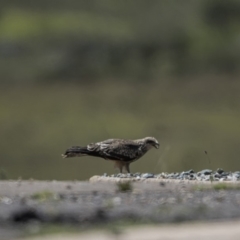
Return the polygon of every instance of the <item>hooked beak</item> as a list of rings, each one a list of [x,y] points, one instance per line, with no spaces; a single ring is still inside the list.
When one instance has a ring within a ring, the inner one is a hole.
[[[160,145],[161,144],[157,143],[153,146],[157,149],[158,149]]]

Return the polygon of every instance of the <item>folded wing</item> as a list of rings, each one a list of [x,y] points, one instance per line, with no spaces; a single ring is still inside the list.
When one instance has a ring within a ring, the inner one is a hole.
[[[126,162],[131,161],[138,159],[141,155],[140,147],[139,144],[132,142],[122,141],[118,141],[108,145],[106,144],[105,144],[100,147],[104,156],[104,158],[108,159],[124,161]]]

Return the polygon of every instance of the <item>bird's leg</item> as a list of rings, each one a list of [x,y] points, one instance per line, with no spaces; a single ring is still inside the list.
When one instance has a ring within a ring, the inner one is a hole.
[[[115,168],[118,168],[120,173],[122,173],[123,166],[122,162],[118,161],[115,161]]]
[[[130,166],[129,168],[130,163],[126,163],[125,166],[125,168],[128,173],[130,173]]]

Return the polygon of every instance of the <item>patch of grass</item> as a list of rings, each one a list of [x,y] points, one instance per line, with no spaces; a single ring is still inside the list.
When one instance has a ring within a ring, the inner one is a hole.
[[[196,191],[200,191],[209,190],[210,188],[210,186],[202,185],[193,185],[191,189],[193,192]]]
[[[205,191],[214,190],[218,191],[223,190],[239,190],[240,188],[240,184],[235,184],[237,183],[231,184],[233,183],[220,182],[222,183],[210,184],[194,185],[192,188],[193,191]]]
[[[132,184],[130,181],[121,181],[123,182],[118,182],[117,185],[117,190],[120,192],[128,192],[132,191],[132,187],[133,189]]]
[[[240,185],[238,184],[221,183],[220,183],[216,184],[214,184],[213,187],[214,190],[236,190],[240,189]]]
[[[55,199],[55,195],[51,192],[47,191],[41,191],[43,192],[38,192],[33,194],[31,197],[32,199],[40,201],[44,201],[52,199]]]
[[[50,13],[46,12],[34,12],[25,10],[13,9],[15,8],[5,11],[2,17],[2,22],[1,35],[6,38],[11,39],[19,40],[20,39],[29,39],[35,36],[41,37],[44,39],[47,35],[56,36],[77,33],[86,34],[94,36],[106,36],[110,39],[112,37],[116,39],[118,38],[125,39],[132,37],[133,33],[131,27],[125,19],[102,15],[98,15],[90,12],[83,11],[67,12],[55,11]]]

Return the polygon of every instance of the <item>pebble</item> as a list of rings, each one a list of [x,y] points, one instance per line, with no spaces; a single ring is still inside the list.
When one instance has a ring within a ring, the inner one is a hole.
[[[138,180],[143,179],[153,178],[162,179],[169,179],[186,180],[207,181],[240,181],[240,171],[230,172],[225,172],[223,169],[219,168],[215,171],[214,171],[210,169],[204,169],[200,171],[196,172],[192,169],[186,171],[170,173],[164,172],[156,174],[150,173],[140,173],[138,172],[133,174],[125,173],[120,173],[112,175],[109,175],[105,173],[101,176],[106,177],[126,178],[130,178]]]
[[[154,174],[148,173],[146,173],[142,175],[142,178],[154,178]]]
[[[203,170],[197,173],[199,174],[210,175],[212,172],[212,170],[208,169],[204,169],[206,170]]]
[[[225,171],[223,169],[219,168],[218,168],[216,172],[219,174],[221,174]]]

